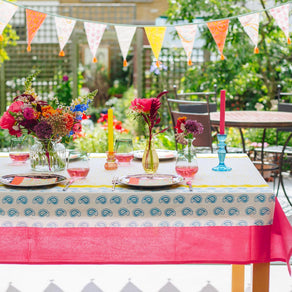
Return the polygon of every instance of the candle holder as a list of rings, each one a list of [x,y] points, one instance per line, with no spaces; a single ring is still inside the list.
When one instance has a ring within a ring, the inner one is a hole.
[[[106,163],[105,162],[104,168],[107,170],[116,170],[118,167],[118,163],[117,165],[116,159],[115,152],[106,152],[107,156]]]
[[[213,171],[231,171],[232,168],[225,165],[224,160],[225,162],[226,151],[225,146],[226,146],[225,142],[227,135],[225,134],[217,134],[218,141],[219,147],[218,152],[219,164],[215,167],[212,168]]]

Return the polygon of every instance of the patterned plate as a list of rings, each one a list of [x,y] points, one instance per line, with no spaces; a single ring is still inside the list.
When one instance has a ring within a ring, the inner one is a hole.
[[[56,174],[34,173],[29,173],[27,174],[12,174],[3,176],[0,178],[0,182],[4,184],[5,185],[16,187],[36,187],[54,185],[67,180],[67,178],[61,175]]]
[[[177,151],[170,150],[158,149],[156,151],[158,155],[160,161],[161,160],[165,160],[172,159],[176,158],[177,154]],[[134,158],[138,159],[142,159],[144,151],[145,150],[136,150],[138,151],[134,151]]]
[[[119,183],[130,186],[137,187],[149,188],[158,187],[163,187],[178,184],[184,181],[184,178],[180,176],[176,175],[166,174],[139,174],[135,175],[131,175],[120,177],[118,180]]]

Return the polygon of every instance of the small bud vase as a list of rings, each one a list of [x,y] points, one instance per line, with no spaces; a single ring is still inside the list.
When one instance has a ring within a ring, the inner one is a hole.
[[[58,141],[56,141],[49,139],[37,139],[36,137],[35,141],[30,150],[30,157],[31,169],[35,171],[44,172],[51,172],[64,170],[66,165],[66,150],[64,145]]]
[[[198,171],[198,166],[196,154],[195,149],[192,144],[192,139],[188,139],[188,144],[186,148],[184,149],[178,150],[178,155],[177,157],[175,169],[177,174],[180,175],[186,179],[192,179]]]
[[[142,160],[142,165],[146,173],[151,174],[157,173],[155,172],[157,171],[159,164],[159,159],[153,143],[152,139],[147,139],[146,144],[146,148],[145,148]]]

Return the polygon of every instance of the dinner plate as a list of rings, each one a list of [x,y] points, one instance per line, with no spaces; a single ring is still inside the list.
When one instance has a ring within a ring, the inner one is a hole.
[[[27,174],[13,174],[5,175],[0,178],[0,182],[4,184],[4,185],[16,187],[33,187],[48,186],[57,184],[66,180],[68,179],[64,176],[56,174],[34,173],[29,173]]]
[[[184,178],[180,176],[176,175],[168,174],[138,174],[134,175],[131,175],[123,176],[118,179],[118,183],[119,183],[130,186],[137,187],[149,188],[158,187],[172,186],[173,185],[178,184],[184,181]]]
[[[158,155],[159,160],[165,160],[172,159],[176,158],[177,154],[177,151],[172,150],[158,149],[156,151]],[[144,150],[136,150],[138,151],[134,151],[134,158],[138,159],[142,159],[143,157]]]

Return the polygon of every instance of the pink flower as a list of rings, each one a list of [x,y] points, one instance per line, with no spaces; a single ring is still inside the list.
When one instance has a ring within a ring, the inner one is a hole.
[[[13,128],[9,129],[9,134],[12,135],[19,137],[23,136],[22,135],[22,133],[20,129],[21,128],[16,127],[18,128],[16,129]]]
[[[75,123],[77,124],[74,124],[73,128],[73,132],[76,133],[80,133],[82,129],[82,125],[79,123]]]
[[[25,109],[24,107],[23,114],[24,118],[28,120],[31,120],[36,118],[36,114],[37,114],[33,108],[27,107]]]
[[[15,124],[15,120],[13,116],[8,112],[5,112],[1,118],[0,119],[0,127],[3,129],[12,129],[13,125]]]
[[[149,113],[151,108],[152,102],[152,100],[155,98],[145,99],[135,98],[131,103],[131,104],[130,108],[134,111],[135,111],[139,113]]]
[[[21,112],[22,110],[22,108],[24,104],[23,102],[18,100],[18,101],[13,102],[9,107],[8,109],[8,113],[9,111],[11,112],[18,113],[16,112]]]

